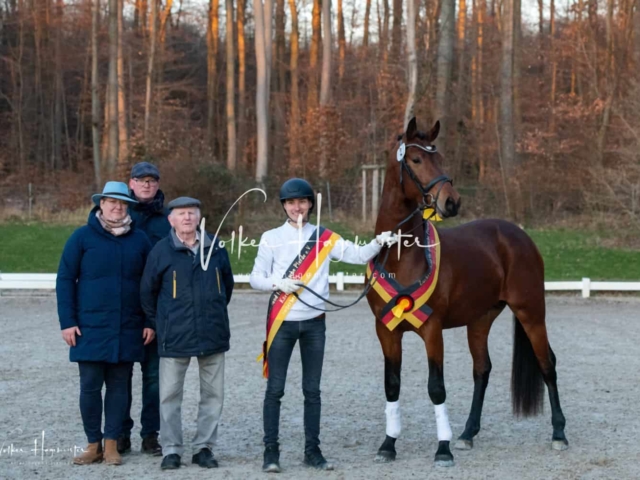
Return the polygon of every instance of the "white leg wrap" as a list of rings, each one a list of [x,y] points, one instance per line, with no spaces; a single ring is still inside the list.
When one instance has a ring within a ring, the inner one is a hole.
[[[399,401],[394,402],[387,402],[385,410],[386,418],[386,435],[393,438],[398,438],[401,432],[401,417]]]
[[[436,419],[438,440],[441,441],[451,441],[452,437],[452,431],[450,426],[446,404],[445,403],[434,406]]]

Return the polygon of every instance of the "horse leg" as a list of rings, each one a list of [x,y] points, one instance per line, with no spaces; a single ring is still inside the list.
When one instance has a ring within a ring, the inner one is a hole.
[[[556,358],[549,344],[544,319],[544,302],[542,312],[537,312],[529,308],[513,309],[514,315],[514,353],[512,381],[513,407],[516,414],[530,415],[536,414],[542,403],[542,382],[535,379],[541,376],[547,386],[552,413],[552,449],[557,450],[564,450],[568,448],[568,442],[564,433],[565,423],[565,418],[561,409],[557,385]]]
[[[473,368],[474,390],[470,413],[464,430],[455,444],[455,449],[465,450],[469,450],[473,448],[473,438],[479,433],[481,424],[480,420],[483,406],[485,392],[487,387],[492,366],[488,350],[488,338],[490,330],[494,320],[501,312],[504,308],[504,304],[494,306],[490,310],[478,320],[471,323],[467,326],[468,343],[473,362]]]
[[[421,336],[425,342],[427,353],[429,369],[428,390],[429,395],[434,406],[439,445],[435,457],[435,465],[447,467],[454,465],[454,458],[450,450],[450,442],[452,438],[452,432],[449,421],[448,414],[445,402],[446,398],[443,371],[444,349],[441,324],[435,319],[430,319],[420,332]]]
[[[376,462],[390,462],[396,459],[395,443],[401,432],[401,421],[399,399],[401,380],[402,344],[401,343],[403,334],[400,330],[389,331],[386,326],[379,321],[376,321],[376,330],[383,352],[385,363],[385,393],[387,402],[385,410],[386,418],[386,436],[384,441],[377,453]]]

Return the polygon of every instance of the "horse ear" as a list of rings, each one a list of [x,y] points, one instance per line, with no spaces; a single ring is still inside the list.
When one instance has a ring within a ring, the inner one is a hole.
[[[435,141],[438,136],[440,128],[440,123],[438,119],[434,125],[427,135],[428,139],[428,142],[431,143]]]
[[[408,124],[406,132],[406,140],[409,141],[413,139],[416,135],[418,131],[417,129],[417,125],[416,118],[412,117]]]

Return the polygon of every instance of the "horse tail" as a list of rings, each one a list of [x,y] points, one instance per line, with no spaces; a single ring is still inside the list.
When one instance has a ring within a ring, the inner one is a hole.
[[[522,416],[526,417],[536,415],[542,412],[543,408],[543,402],[544,384],[542,374],[530,340],[519,320],[514,316],[514,341],[511,386],[512,404],[513,414],[519,417]]]

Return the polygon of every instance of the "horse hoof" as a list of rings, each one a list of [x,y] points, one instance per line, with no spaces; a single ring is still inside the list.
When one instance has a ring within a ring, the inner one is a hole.
[[[396,452],[386,451],[378,451],[378,452],[375,458],[375,462],[378,463],[387,463],[395,461],[396,457]]]
[[[443,456],[443,458],[440,458],[436,457],[435,462],[434,461],[436,467],[452,467],[454,466],[454,462],[453,458],[448,458]]]
[[[458,439],[454,446],[455,449],[460,450],[471,450],[473,447],[473,440]]]
[[[552,443],[552,449],[558,451],[563,451],[567,449],[568,449],[568,441],[566,440],[553,440]]]

